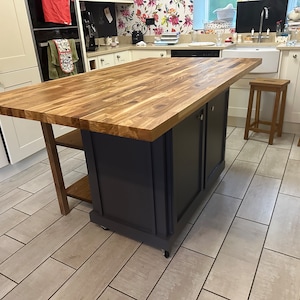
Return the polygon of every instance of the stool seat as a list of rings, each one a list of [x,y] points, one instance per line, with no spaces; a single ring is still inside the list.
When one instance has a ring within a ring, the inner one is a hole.
[[[269,144],[272,145],[273,143],[274,135],[277,131],[277,136],[281,136],[282,132],[283,121],[284,115],[285,105],[286,101],[287,87],[291,80],[282,79],[264,78],[257,78],[257,79],[250,81],[250,90],[249,99],[246,122],[245,129],[244,139],[248,139],[249,134],[249,130],[256,132],[261,132],[269,134]],[[272,120],[260,120],[260,110],[261,94],[263,91],[268,92],[275,92],[275,97],[272,118]],[[254,96],[256,91],[256,96],[255,115],[254,120],[251,124],[251,118]],[[258,127],[262,124],[270,126],[269,130]]]

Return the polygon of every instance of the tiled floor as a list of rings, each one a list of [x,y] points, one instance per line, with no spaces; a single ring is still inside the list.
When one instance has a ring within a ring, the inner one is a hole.
[[[299,136],[285,133],[282,138],[276,138],[272,147],[266,143],[267,136],[254,134],[249,141],[243,141],[243,129],[229,127],[226,151],[226,167],[210,196],[195,214],[178,239],[168,260],[163,256],[161,250],[150,247],[99,227],[89,221],[91,206],[74,199],[69,199],[72,210],[66,217],[60,215],[46,153],[42,152],[32,158],[35,162],[31,167],[28,159],[15,166],[0,170],[0,298],[8,300],[66,299],[121,299],[148,299],[159,300],[163,299],[212,300],[232,299],[269,300],[300,300],[300,149],[297,145]],[[86,171],[83,153],[75,150],[60,148],[60,156],[67,186],[81,177]]]

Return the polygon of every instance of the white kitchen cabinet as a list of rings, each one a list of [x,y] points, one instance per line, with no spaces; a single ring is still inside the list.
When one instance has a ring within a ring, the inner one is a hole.
[[[137,50],[132,50],[132,60],[135,61],[140,59],[153,57],[156,58],[170,57],[170,54],[166,51],[168,50],[154,50],[141,49]]]
[[[249,82],[258,77],[278,78],[278,73],[260,74],[255,74],[249,73],[239,80],[231,85],[229,95],[229,99],[228,116],[236,118],[241,118],[245,119],[247,114],[249,96],[250,88]],[[266,107],[267,103],[262,102],[261,109],[261,116],[267,118],[271,117],[270,110]],[[262,93],[262,99],[267,99],[273,102],[274,97],[274,93]]]
[[[129,51],[121,51],[123,52],[114,53],[114,59],[115,65],[117,65],[129,62],[131,61],[131,52]]]
[[[281,67],[280,72],[280,78],[285,79],[290,79],[290,84],[288,85],[287,96],[285,111],[284,122],[296,123],[300,123],[300,97],[299,99],[300,91],[300,50],[292,50],[288,51],[282,51]]]
[[[90,58],[88,58],[88,61],[89,71],[96,69],[102,69],[116,65],[119,65],[131,61],[131,52],[128,50],[124,51],[122,51],[114,53],[106,54],[97,56]]]
[[[102,55],[97,57],[97,68],[100,69],[101,69],[113,66],[115,65],[114,58],[114,54],[105,54],[107,55]]]

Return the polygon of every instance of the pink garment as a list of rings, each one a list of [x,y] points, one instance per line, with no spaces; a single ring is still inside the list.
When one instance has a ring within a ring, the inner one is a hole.
[[[45,21],[48,22],[56,23],[60,24],[71,25],[70,0],[42,0],[42,4],[44,16]]]

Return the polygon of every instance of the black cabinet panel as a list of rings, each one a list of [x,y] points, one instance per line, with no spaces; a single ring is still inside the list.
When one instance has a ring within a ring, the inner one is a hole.
[[[219,169],[224,167],[225,159],[225,150],[226,134],[227,118],[228,96],[228,90],[224,93],[220,94],[209,102],[207,105],[206,132],[206,142],[205,165],[205,187],[215,180],[220,174]]]
[[[203,136],[205,111],[204,107],[196,113],[190,116],[183,122],[182,122],[172,129],[173,160],[173,189],[174,193],[173,198],[177,214],[177,221],[178,221],[190,204],[202,190],[203,182]]]

